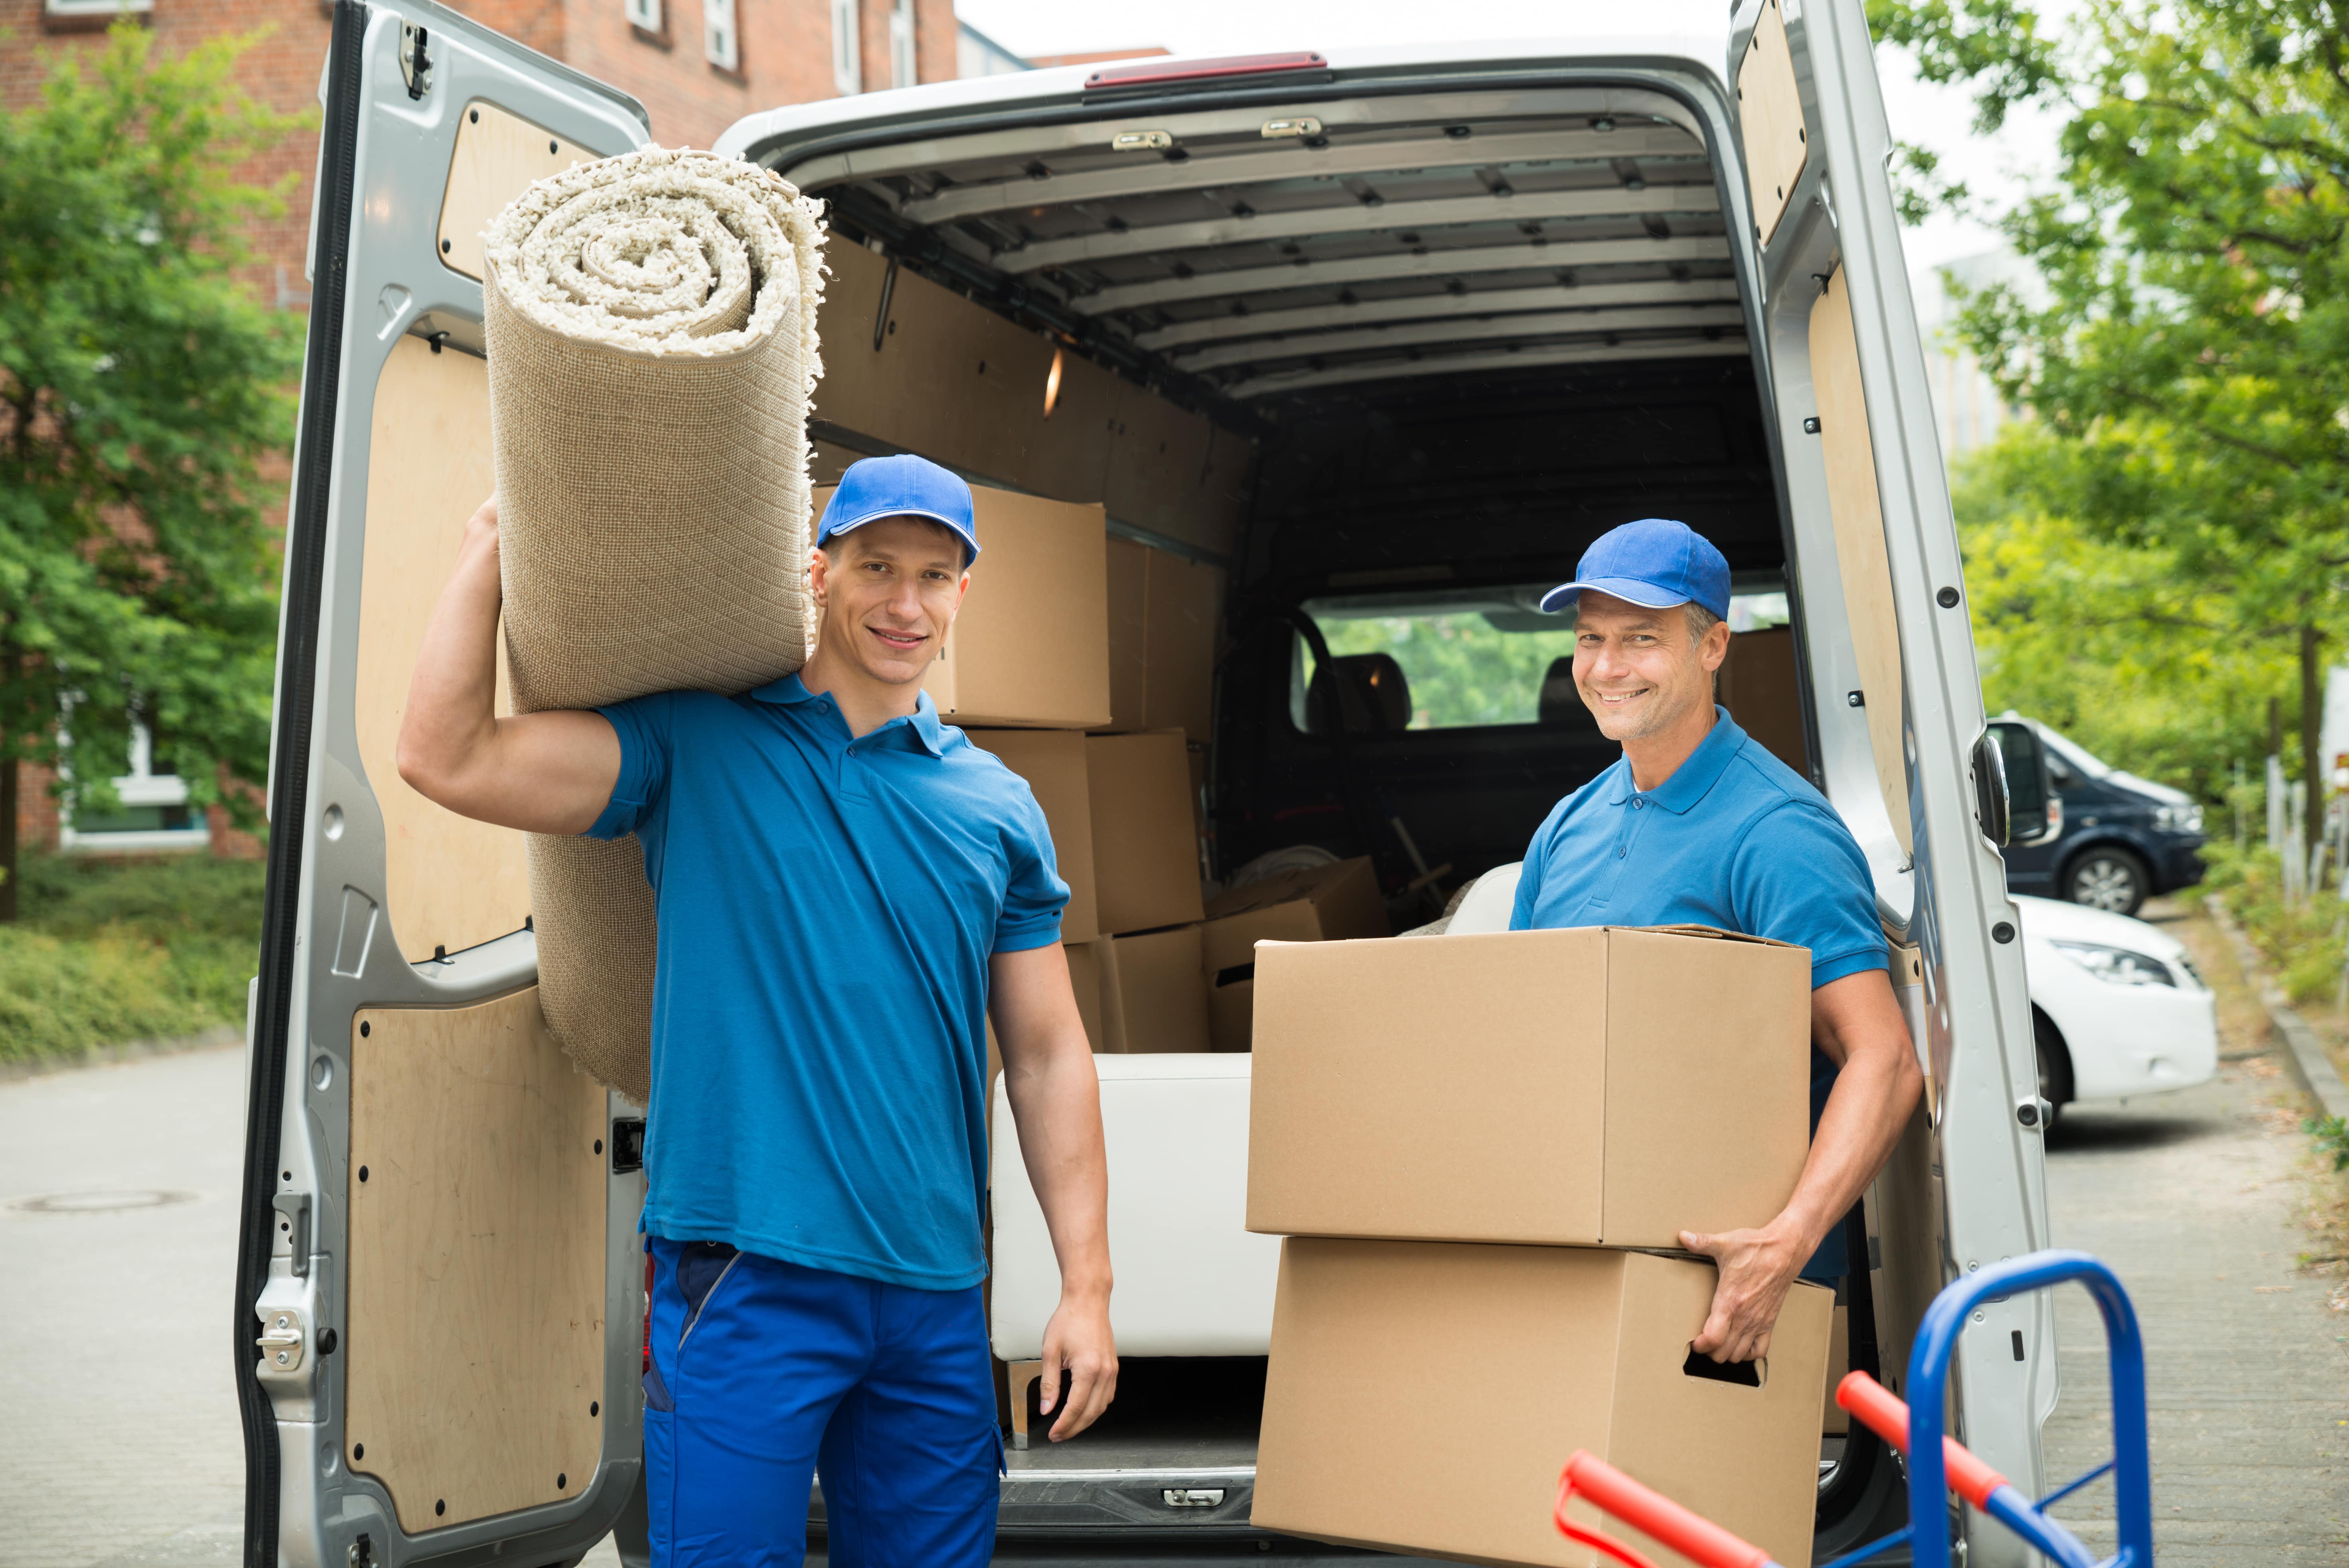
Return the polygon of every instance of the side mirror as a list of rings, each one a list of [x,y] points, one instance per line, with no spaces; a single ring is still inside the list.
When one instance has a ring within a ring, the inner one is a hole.
[[[1982,834],[1994,846],[2003,849],[2012,839],[2013,815],[2006,765],[1995,729],[1986,729],[1974,744],[1972,759],[1972,776],[1978,824]]]
[[[2007,794],[2011,835],[2006,843],[2018,846],[2043,843],[2061,834],[2063,826],[2062,801],[2052,776],[2052,756],[2033,727],[2021,722],[2001,722],[1989,724],[1985,738],[1993,741],[2000,754]]]

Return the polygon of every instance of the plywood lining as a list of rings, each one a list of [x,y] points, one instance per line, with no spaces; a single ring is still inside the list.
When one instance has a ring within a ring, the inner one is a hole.
[[[1813,308],[1809,324],[1809,352],[1839,572],[1860,679],[1868,731],[1885,807],[1904,852],[1911,847],[1912,834],[1902,736],[1904,696],[1900,649],[1881,507],[1847,281],[1839,268]]]
[[[482,99],[468,104],[458,130],[438,227],[439,246],[444,265],[477,281],[483,276],[481,236],[492,220],[533,182],[596,158],[596,153]]]
[[[1782,220],[1807,161],[1807,137],[1781,0],[1766,0],[1737,72],[1736,89],[1752,207],[1759,239],[1766,245]]]
[[[486,364],[470,354],[434,351],[421,339],[404,336],[395,343],[378,381],[373,410],[354,711],[360,758],[385,822],[386,860],[383,893],[401,952],[411,962],[462,950],[522,928],[530,909],[522,834],[458,816],[416,793],[398,774],[395,752],[412,672],[430,612],[453,565],[468,518],[493,488]],[[503,641],[499,639],[498,711],[510,711]]]
[[[366,1009],[353,1021],[345,1462],[383,1482],[409,1534],[580,1496],[595,1478],[607,1405],[604,1385],[606,1167],[604,1091],[573,1068],[544,1025],[535,988],[466,1009]]]

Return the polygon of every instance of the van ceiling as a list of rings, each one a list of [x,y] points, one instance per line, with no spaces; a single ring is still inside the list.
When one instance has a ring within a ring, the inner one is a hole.
[[[1129,119],[1011,130],[859,151],[792,173],[832,204],[834,223],[1015,317],[1029,301],[1079,327],[1079,342],[1142,379],[1243,403],[1317,389],[1506,369],[1747,356],[1746,336],[1711,161],[1700,139],[1668,119],[1601,107],[1528,112],[1542,104],[1609,105],[1609,94],[1463,94],[1174,116],[1136,110]]]

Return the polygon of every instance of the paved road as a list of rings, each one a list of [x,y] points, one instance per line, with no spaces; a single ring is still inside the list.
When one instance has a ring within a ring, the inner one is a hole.
[[[241,1445],[225,1350],[243,1089],[243,1054],[232,1048],[0,1085],[0,1333],[10,1348],[0,1370],[0,1568],[222,1568],[237,1560],[242,1518]],[[2253,1058],[2230,1065],[2222,1082],[2156,1102],[2073,1113],[2049,1139],[2055,1240],[2112,1259],[2135,1291],[2152,1344],[2158,1509],[2165,1567],[2349,1563],[2349,1317],[2327,1306],[2333,1282],[2298,1271],[2306,1189],[2294,1168],[2306,1150],[2271,1064]],[[2084,1297],[2070,1298],[2060,1319],[2065,1400],[2047,1432],[2052,1473],[2085,1469],[2106,1450],[2099,1330]],[[29,1198],[168,1193],[161,1206],[26,1210]],[[2065,1512],[2086,1521],[2110,1512],[2101,1486]],[[2249,1048],[2253,1033],[2239,1016],[2230,1050]],[[2206,973],[2228,972],[2217,949],[2203,954]],[[589,1563],[614,1568],[608,1543]]]
[[[2050,1209],[2055,1243],[2095,1251],[2118,1270],[2137,1305],[2147,1338],[2158,1559],[2166,1568],[2349,1563],[2349,1313],[2329,1304],[2341,1281],[2298,1267],[2317,1243],[2302,1221],[2309,1197],[2302,1105],[2262,1045],[2264,1027],[2234,984],[2236,971],[2205,919],[2166,921],[2221,990],[2229,1062],[2218,1082],[2164,1098],[2068,1112],[2048,1138]],[[2109,1453],[2109,1407],[2101,1323],[2084,1292],[2067,1291],[2058,1303],[2058,1348],[2064,1396],[2044,1435],[2050,1478],[2060,1481],[2088,1469]],[[2092,1544],[2112,1551],[2110,1485],[2101,1481],[2057,1513],[2090,1524],[2080,1532]]]

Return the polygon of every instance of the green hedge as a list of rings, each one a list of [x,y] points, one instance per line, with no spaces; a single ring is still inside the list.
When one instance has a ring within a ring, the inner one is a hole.
[[[19,922],[0,928],[0,1062],[57,1058],[135,1040],[175,1037],[241,1022],[258,944],[264,869],[260,863],[192,856],[139,862],[114,862],[56,857],[27,857],[23,865]]]

